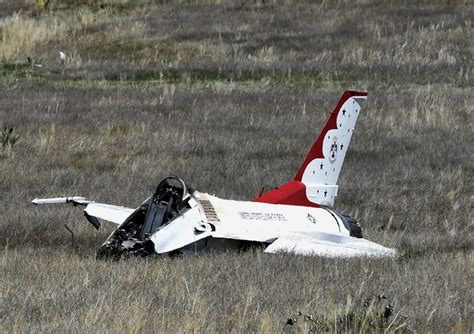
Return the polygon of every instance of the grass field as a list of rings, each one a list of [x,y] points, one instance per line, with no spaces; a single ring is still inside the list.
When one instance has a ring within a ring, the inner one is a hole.
[[[473,5],[467,1],[190,1],[52,1],[46,10],[40,11],[33,0],[0,0],[0,332],[351,332],[473,332],[474,309],[473,139],[474,85],[472,63],[474,58]],[[336,259],[264,254],[257,250],[241,253],[210,254],[194,258],[152,258],[117,261],[95,261],[95,250],[115,227],[105,222],[99,232],[87,223],[79,207],[35,207],[28,202],[35,197],[81,195],[98,201],[135,207],[167,176],[175,174],[197,189],[222,197],[245,200],[255,197],[263,184],[268,190],[293,178],[326,118],[345,89],[367,90],[370,96],[359,121],[339,181],[336,208],[359,219],[366,238],[398,250],[397,259]],[[72,248],[65,222],[74,229],[76,240]],[[58,60],[59,49],[67,53],[64,65]]]

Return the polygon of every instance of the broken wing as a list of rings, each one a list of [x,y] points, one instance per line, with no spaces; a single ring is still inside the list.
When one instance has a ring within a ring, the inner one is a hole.
[[[89,203],[84,210],[85,214],[86,213],[90,216],[102,219],[113,223],[119,225],[123,223],[135,210],[130,208],[100,203]]]
[[[52,198],[40,199],[35,199],[31,202],[36,205],[69,203],[69,204],[85,206],[84,213],[87,219],[97,228],[101,225],[97,222],[97,218],[105,220],[113,223],[119,225],[123,223],[135,210],[135,209],[125,207],[95,202],[82,197],[73,197]]]

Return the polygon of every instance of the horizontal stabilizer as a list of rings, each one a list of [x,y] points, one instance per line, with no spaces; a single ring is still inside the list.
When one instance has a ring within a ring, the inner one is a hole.
[[[313,233],[303,236],[282,237],[278,238],[264,250],[268,253],[275,253],[284,252],[305,255],[314,255],[328,257],[354,257],[358,256],[379,257],[392,257],[396,254],[394,249],[388,248],[365,239],[359,239],[343,236],[324,233]]]

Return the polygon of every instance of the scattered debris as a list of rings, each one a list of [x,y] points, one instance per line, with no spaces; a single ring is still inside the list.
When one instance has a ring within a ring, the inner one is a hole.
[[[28,64],[33,67],[42,67],[42,64],[35,63],[32,59],[32,58],[28,56],[27,59]]]
[[[64,52],[60,51],[59,52],[59,59],[62,65],[64,65],[66,60],[66,56]]]

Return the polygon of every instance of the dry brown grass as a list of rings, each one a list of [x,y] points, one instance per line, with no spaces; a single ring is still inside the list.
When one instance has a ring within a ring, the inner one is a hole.
[[[0,327],[1,331],[182,332],[302,332],[313,331],[363,332],[398,331],[437,332],[473,332],[472,286],[473,256],[472,184],[473,47],[472,8],[461,1],[397,2],[360,1],[356,6],[343,1],[299,2],[272,2],[159,4],[152,1],[99,1],[94,5],[51,2],[50,10],[39,14],[33,1],[0,1],[0,129],[13,127],[19,140],[0,146]],[[211,254],[195,258],[154,258],[112,262],[96,261],[93,253],[114,227],[106,223],[98,233],[84,221],[79,208],[30,206],[31,198],[64,195],[82,195],[105,202],[135,207],[162,178],[175,173],[200,190],[235,199],[254,198],[262,184],[269,188],[291,179],[338,97],[345,88],[369,90],[369,101],[359,123],[340,178],[340,193],[335,207],[360,219],[368,238],[399,250],[398,259],[365,259],[339,260],[281,255],[266,255],[257,250],[240,254]],[[380,319],[377,298],[382,293],[394,309],[388,322]],[[75,230],[76,248],[71,247],[64,222]],[[63,67],[57,59],[57,50],[64,50],[69,58]],[[43,65],[39,68],[25,64],[27,55]],[[297,322],[287,326],[289,317]]]

